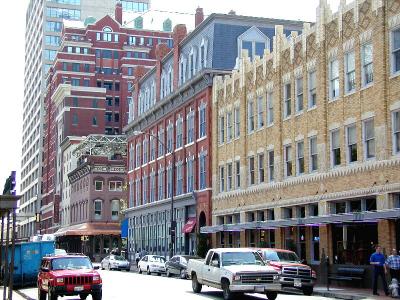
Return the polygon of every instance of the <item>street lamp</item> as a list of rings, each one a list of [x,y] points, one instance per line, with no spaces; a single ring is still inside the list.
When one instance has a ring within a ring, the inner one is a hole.
[[[176,223],[174,219],[174,186],[175,158],[175,153],[173,149],[172,150],[172,160],[171,181],[171,199],[170,218],[171,222],[170,229],[170,236],[171,240],[170,251],[170,257],[171,259],[174,254],[174,250],[176,230]],[[167,149],[162,141],[156,136],[150,133],[145,132],[141,131],[134,131],[133,134],[135,136],[146,135],[155,138],[162,146],[164,150],[164,154],[166,153]],[[167,174],[167,182],[168,180],[168,172]],[[168,181],[167,184],[168,186]]]

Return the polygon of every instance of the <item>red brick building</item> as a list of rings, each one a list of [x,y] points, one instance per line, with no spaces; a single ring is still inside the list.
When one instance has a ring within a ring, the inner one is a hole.
[[[165,32],[128,28],[122,25],[122,5],[117,4],[114,18],[107,15],[93,24],[85,25],[81,22],[65,21],[63,30],[61,47],[47,78],[47,90],[45,98],[46,117],[45,122],[42,196],[41,211],[41,233],[52,233],[58,228],[60,202],[67,201],[63,206],[68,205],[68,199],[63,199],[63,189],[67,183],[67,176],[63,169],[65,157],[64,152],[72,143],[67,142],[73,137],[79,137],[94,134],[119,135],[128,120],[128,105],[132,101],[131,92],[135,69],[139,66],[148,69],[155,65],[155,49],[158,44],[165,44],[165,47],[172,47],[171,33]]]

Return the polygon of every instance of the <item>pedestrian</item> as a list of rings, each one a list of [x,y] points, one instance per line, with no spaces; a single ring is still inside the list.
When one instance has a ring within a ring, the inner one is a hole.
[[[379,295],[377,291],[378,278],[381,277],[384,290],[384,291],[387,297],[389,294],[386,278],[385,274],[387,273],[386,264],[385,258],[381,251],[381,247],[378,245],[376,245],[376,251],[371,255],[370,260],[370,264],[374,266],[373,281],[373,295]]]
[[[138,267],[138,264],[140,259],[140,255],[138,250],[137,250],[135,255],[136,267]]]
[[[392,249],[391,255],[387,258],[386,263],[387,267],[389,268],[389,272],[391,277],[391,279],[397,279],[398,282],[400,282],[400,255],[398,255],[398,253],[396,249]]]

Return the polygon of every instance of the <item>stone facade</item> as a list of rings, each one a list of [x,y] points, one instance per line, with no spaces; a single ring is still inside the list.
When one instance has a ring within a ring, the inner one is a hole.
[[[264,51],[264,57],[251,60],[243,50],[239,66],[231,75],[214,79],[212,116],[213,150],[212,164],[213,182],[213,226],[202,228],[203,232],[213,233],[213,245],[218,246],[270,246],[292,248],[303,258],[317,265],[322,255],[327,255],[335,263],[366,264],[374,244],[380,243],[386,251],[400,243],[395,234],[399,231],[400,155],[396,131],[400,104],[400,80],[393,42],[394,36],[399,27],[400,1],[381,1],[373,0],[355,1],[349,4],[342,0],[338,12],[333,14],[326,2],[321,0],[317,12],[317,22],[312,26],[305,24],[301,36],[294,32],[286,37],[282,26],[276,26],[272,52]],[[359,227],[361,221],[370,236],[366,237]],[[353,258],[348,256],[353,250]]]

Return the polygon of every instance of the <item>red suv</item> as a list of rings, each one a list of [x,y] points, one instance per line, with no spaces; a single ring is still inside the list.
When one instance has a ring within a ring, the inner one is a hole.
[[[98,272],[93,267],[89,258],[84,255],[63,255],[61,256],[48,256],[43,258],[41,264],[37,282],[38,290],[38,300],[46,300],[46,294],[48,294],[48,300],[56,300],[58,296],[66,296],[79,295],[81,299],[85,299],[91,293],[93,300],[102,300],[102,280]]]

